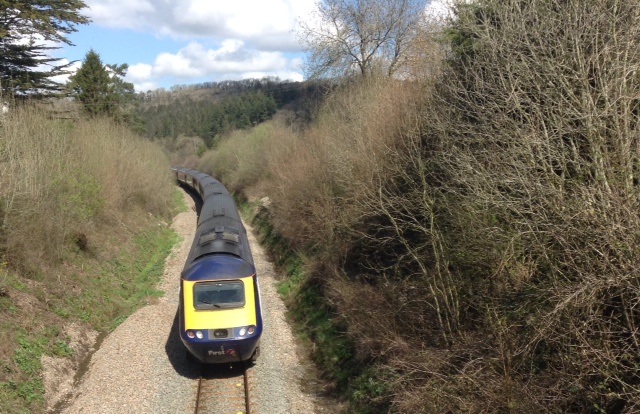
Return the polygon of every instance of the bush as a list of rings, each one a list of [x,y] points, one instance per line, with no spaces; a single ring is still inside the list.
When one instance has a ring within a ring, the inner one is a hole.
[[[211,175],[220,180],[233,192],[249,191],[248,189],[254,186],[263,184],[270,180],[270,158],[275,148],[280,147],[291,140],[292,132],[280,122],[266,122],[246,131],[242,130],[236,130],[219,143],[216,149],[205,153],[199,162],[198,169]]]
[[[329,96],[313,127],[298,134],[276,134],[254,156],[260,166],[251,181],[271,176],[265,185],[273,202],[269,208],[276,231],[290,246],[310,257],[312,293],[323,296],[339,315],[355,351],[347,359],[378,366],[372,372],[395,372],[389,389],[363,373],[356,399],[390,407],[391,412],[636,412],[640,406],[640,365],[638,268],[640,223],[639,161],[640,11],[636,2],[581,0],[556,1],[482,0],[456,5],[455,16],[446,29],[445,65],[419,82],[375,79],[348,84]],[[218,164],[222,176],[233,177],[242,157],[229,145]]]
[[[3,214],[2,219],[3,251],[10,264],[17,268],[31,264],[32,270],[37,268],[39,263],[58,260],[64,256],[67,249],[82,242],[93,230],[97,221],[113,220],[133,209],[140,208],[152,214],[163,215],[169,212],[171,200],[171,179],[167,159],[157,146],[134,135],[125,128],[105,119],[80,120],[76,123],[51,119],[47,114],[32,108],[16,108],[3,123],[0,150],[0,197]]]
[[[320,112],[316,125],[298,138],[289,140],[274,150],[270,163],[270,170],[273,175],[275,220],[276,228],[295,245],[313,249],[322,246],[338,253],[349,248],[350,241],[347,235],[352,224],[360,221],[362,212],[356,202],[364,191],[379,184],[387,166],[388,156],[401,139],[403,132],[416,126],[413,108],[418,104],[421,88],[417,85],[386,79],[373,79],[367,82],[348,85],[342,90],[330,96],[325,106]]]
[[[640,298],[635,271],[638,267],[637,160],[638,99],[640,59],[637,47],[640,38],[638,4],[610,1],[483,1],[461,6],[449,33],[453,46],[435,97],[442,102],[423,113],[428,128],[419,146],[422,165],[406,175],[387,188],[388,221],[405,236],[407,254],[419,253],[422,239],[434,253],[427,263],[443,264],[430,269],[449,272],[457,292],[451,307],[465,323],[451,331],[451,346],[461,364],[428,371],[427,381],[437,381],[442,395],[466,395],[463,410],[502,412],[506,411],[629,412],[637,410],[640,400],[636,385],[640,366],[636,327],[640,320],[633,304]],[[412,208],[427,194],[429,209],[436,231],[429,238],[415,238],[416,225],[429,217]],[[483,383],[480,389],[467,389],[468,382]],[[449,375],[444,383],[437,380],[445,373]],[[422,388],[407,387],[412,394]]]

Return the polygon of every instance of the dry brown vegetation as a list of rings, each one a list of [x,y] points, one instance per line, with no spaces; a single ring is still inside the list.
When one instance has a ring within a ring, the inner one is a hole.
[[[443,64],[410,59],[408,80],[373,79],[348,85],[331,95],[310,128],[298,135],[276,123],[264,141],[244,138],[243,145],[225,147],[205,163],[224,165],[218,172],[239,191],[258,186],[271,198],[270,214],[278,232],[307,258],[307,275],[323,292],[339,315],[355,348],[354,359],[389,375],[383,378],[372,374],[370,384],[385,383],[353,398],[361,409],[419,413],[468,412],[637,412],[640,408],[639,217],[640,3],[611,0],[484,0],[456,6],[456,17],[442,34],[444,49],[434,50],[433,36],[425,32],[419,56],[445,56]]]
[[[4,119],[0,144],[0,200],[3,238],[0,245],[6,261],[13,266],[32,264],[36,269],[41,263],[62,258],[69,245],[76,243],[79,247],[100,222],[117,223],[121,215],[132,209],[141,208],[153,214],[166,214],[171,202],[171,180],[167,171],[168,160],[158,147],[134,135],[125,126],[119,126],[108,120],[79,120],[73,123],[49,119],[47,112],[28,108],[17,108]]]
[[[156,140],[171,156],[171,166],[183,166],[189,168],[196,168],[199,162],[199,156],[207,149],[203,139],[199,137],[178,136],[177,140],[165,139]]]

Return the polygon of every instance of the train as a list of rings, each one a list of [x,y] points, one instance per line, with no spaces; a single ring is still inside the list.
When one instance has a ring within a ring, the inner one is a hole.
[[[199,196],[202,204],[198,218],[195,236],[185,265],[181,273],[179,309],[179,327],[180,339],[186,348],[188,357],[207,364],[247,361],[254,363],[259,355],[259,343],[263,328],[260,293],[258,279],[246,232],[231,194],[220,182],[207,174],[186,168],[171,167],[178,183],[189,188]]]

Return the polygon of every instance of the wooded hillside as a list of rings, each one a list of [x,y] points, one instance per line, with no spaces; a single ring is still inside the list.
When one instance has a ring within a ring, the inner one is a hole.
[[[325,88],[321,83],[281,81],[276,78],[266,78],[237,81],[213,82],[188,86],[184,85],[175,87],[170,91],[151,91],[139,94],[140,103],[138,115],[144,126],[143,133],[150,138],[168,138],[175,140],[178,136],[201,137],[207,147],[213,147],[225,134],[238,129],[247,129],[271,118],[278,109],[288,106],[295,111],[299,111],[301,117],[308,117],[306,104]]]

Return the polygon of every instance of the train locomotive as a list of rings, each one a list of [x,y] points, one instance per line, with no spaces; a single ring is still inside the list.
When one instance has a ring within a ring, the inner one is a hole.
[[[181,276],[179,310],[179,327],[180,337],[189,355],[204,363],[229,363],[249,360],[254,363],[259,353],[259,342],[263,328],[258,280],[246,233],[232,196],[221,183],[208,175],[194,170],[172,167],[178,182],[189,187],[199,195],[202,201],[195,237]]]

